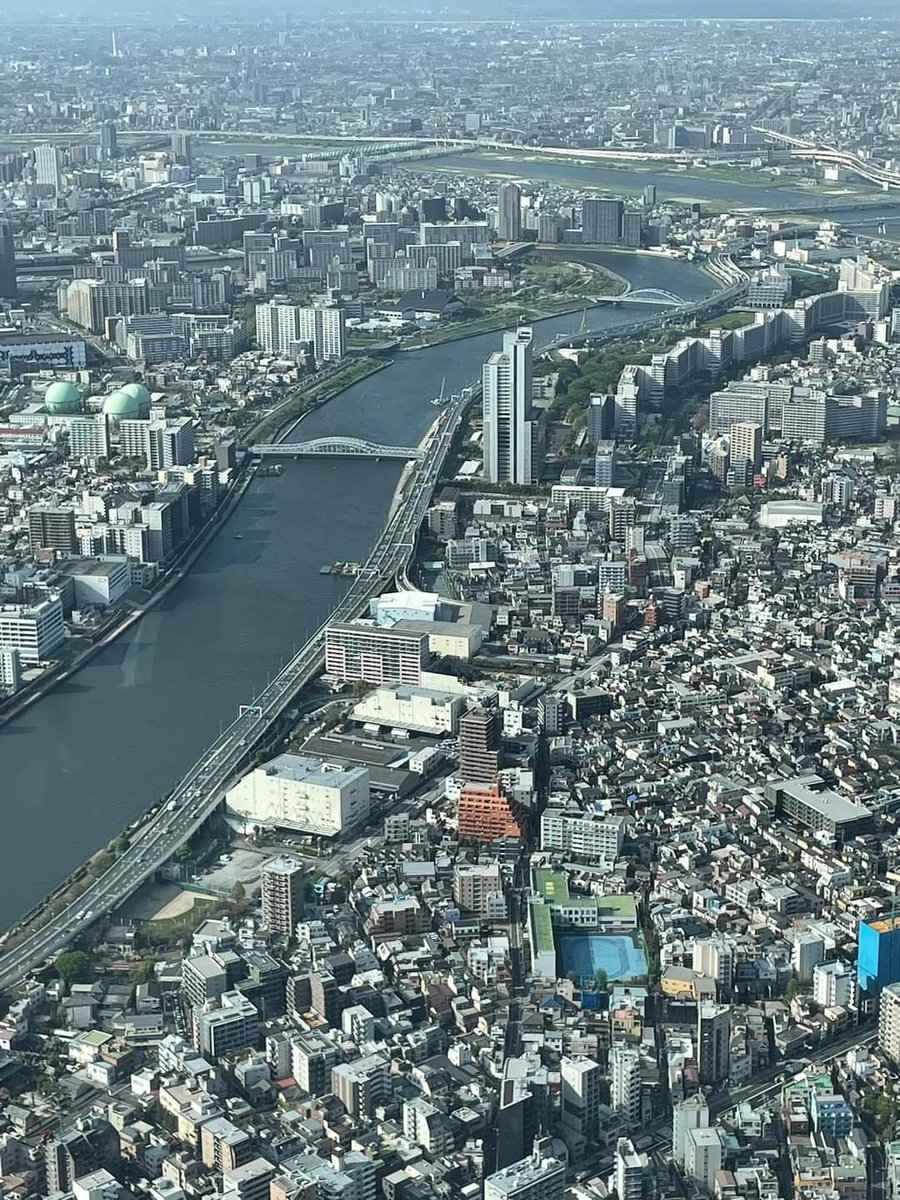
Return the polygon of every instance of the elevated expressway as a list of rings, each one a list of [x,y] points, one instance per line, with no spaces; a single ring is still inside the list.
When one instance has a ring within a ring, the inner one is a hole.
[[[0,958],[0,989],[9,989],[33,968],[60,951],[93,922],[114,909],[173,855],[174,851],[199,828],[221,802],[224,792],[246,764],[251,751],[263,740],[283,711],[291,704],[298,692],[320,672],[324,659],[325,628],[330,622],[353,619],[364,610],[370,598],[381,593],[406,567],[414,551],[417,535],[456,429],[472,392],[464,392],[443,409],[420,462],[414,468],[406,496],[384,529],[363,568],[335,610],[273,680],[249,704],[242,706],[236,719],[202,755],[161,805],[133,836],[130,846],[70,904],[39,930],[26,937]]]

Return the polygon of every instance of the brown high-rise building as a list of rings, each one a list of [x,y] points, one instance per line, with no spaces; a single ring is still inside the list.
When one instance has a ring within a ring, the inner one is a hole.
[[[502,746],[499,714],[482,709],[470,709],[462,715],[459,722],[460,759],[460,776],[464,784],[489,784],[494,782],[502,764]]]
[[[468,839],[483,843],[502,837],[521,838],[523,831],[522,824],[512,804],[495,782],[489,785],[465,785],[461,791],[458,808],[458,831],[460,839]]]

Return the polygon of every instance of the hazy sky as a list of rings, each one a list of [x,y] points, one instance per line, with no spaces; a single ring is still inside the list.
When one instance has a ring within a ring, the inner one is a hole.
[[[64,25],[82,16],[112,23],[133,20],[161,25],[172,18],[205,23],[244,21],[251,24],[263,19],[282,21],[288,13],[294,23],[340,13],[380,18],[453,20],[483,17],[486,11],[481,0],[456,0],[451,4],[406,3],[402,0],[307,0],[300,4],[276,0],[138,0],[18,0],[4,0],[5,15],[19,22],[32,19]],[[844,0],[651,0],[554,0],[550,4],[537,0],[496,0],[490,11],[495,18],[579,19],[676,18],[856,18],[869,14],[884,17],[895,16],[896,7],[892,0],[862,0],[849,10]]]

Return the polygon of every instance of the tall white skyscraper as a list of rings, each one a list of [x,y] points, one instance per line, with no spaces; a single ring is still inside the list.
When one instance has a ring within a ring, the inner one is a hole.
[[[675,1163],[680,1166],[684,1165],[687,1134],[692,1130],[709,1127],[709,1110],[703,1095],[699,1093],[680,1101],[673,1109],[672,1140],[672,1156]]]
[[[42,144],[35,148],[36,181],[38,184],[51,185],[58,192],[62,190],[61,154],[56,146],[49,144]]]
[[[504,333],[503,351],[493,353],[483,365],[483,455],[484,477],[486,481],[531,485],[539,476],[540,438],[539,422],[532,417],[532,328],[523,325],[514,332]]]
[[[498,223],[497,227],[499,239],[503,241],[520,241],[522,233],[521,190],[515,183],[508,182],[500,185],[498,192]]]

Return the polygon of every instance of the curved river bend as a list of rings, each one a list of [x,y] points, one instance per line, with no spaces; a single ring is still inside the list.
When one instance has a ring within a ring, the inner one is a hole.
[[[157,607],[70,679],[0,729],[0,927],[6,927],[172,786],[205,746],[292,649],[328,615],[348,583],[317,572],[326,561],[363,561],[385,520],[402,465],[396,461],[323,459],[286,462],[282,477],[255,479],[238,507],[186,577]],[[352,434],[386,444],[416,444],[435,417],[431,401],[444,378],[451,392],[477,378],[483,358],[500,343],[499,332],[409,353],[398,353],[392,366],[352,387],[302,421],[303,440],[325,434]],[[658,286],[691,300],[713,291],[714,282],[692,265],[676,261],[613,253],[599,258],[639,287]],[[580,312],[535,323],[538,344],[578,327]],[[591,313],[591,328],[612,327],[635,320],[636,309],[606,307]]]

